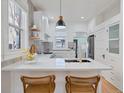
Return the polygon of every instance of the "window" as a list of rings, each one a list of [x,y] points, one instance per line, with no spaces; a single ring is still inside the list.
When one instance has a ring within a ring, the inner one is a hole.
[[[56,49],[64,49],[68,48],[68,44],[67,35],[67,31],[63,30],[56,30],[55,34],[55,38],[54,45],[53,47]]]
[[[13,27],[9,26],[9,49],[20,49],[21,47],[20,43],[21,41],[21,32],[17,29]]]
[[[109,52],[112,53],[119,54],[119,24],[116,24],[109,27]]]
[[[9,27],[8,34],[9,34],[8,38],[9,42],[8,46],[9,50],[16,50],[21,48],[21,40],[22,34],[25,29],[25,13],[23,9],[15,2],[12,0],[8,0],[8,19]]]
[[[65,48],[65,37],[56,37],[56,48]]]

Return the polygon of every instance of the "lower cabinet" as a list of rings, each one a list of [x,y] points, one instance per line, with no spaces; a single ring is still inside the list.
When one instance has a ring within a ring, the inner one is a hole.
[[[111,56],[109,56],[110,60],[107,61],[106,65],[110,65],[112,68],[112,70],[107,71],[103,71],[102,74],[105,78],[107,80],[117,88],[121,90],[124,88],[122,88],[123,84],[122,82],[123,80],[123,75],[122,77],[123,74],[121,68],[122,68],[120,64],[121,60],[119,60],[119,58]]]

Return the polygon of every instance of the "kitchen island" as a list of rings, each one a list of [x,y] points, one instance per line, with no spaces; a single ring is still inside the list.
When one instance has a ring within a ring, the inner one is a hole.
[[[20,76],[24,75],[27,76],[44,76],[54,74],[56,77],[56,81],[55,79],[56,84],[55,93],[66,93],[65,88],[65,76],[69,75],[78,76],[82,76],[84,77],[97,75],[101,73],[101,71],[105,70],[109,70],[112,68],[109,66],[107,66],[88,58],[86,59],[90,61],[90,62],[71,62],[69,63],[64,60],[69,58],[50,58],[51,56],[51,54],[48,54],[44,55],[37,55],[35,59],[36,60],[30,61],[32,62],[23,60],[22,61],[2,68],[2,73],[7,72],[9,72],[11,76],[10,81],[11,79],[11,93],[23,93],[23,89],[22,84],[20,80]],[[98,93],[101,93],[101,81],[99,84]],[[87,58],[83,58],[81,59],[85,59]]]

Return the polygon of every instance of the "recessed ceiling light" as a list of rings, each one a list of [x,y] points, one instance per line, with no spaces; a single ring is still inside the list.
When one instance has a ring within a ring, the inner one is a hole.
[[[82,19],[84,19],[83,15],[81,18]]]

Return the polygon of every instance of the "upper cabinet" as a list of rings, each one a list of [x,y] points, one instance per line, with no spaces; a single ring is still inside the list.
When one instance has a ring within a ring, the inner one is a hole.
[[[48,17],[41,11],[35,11],[34,14],[34,24],[36,25],[40,32],[39,33],[40,40],[47,41],[48,41],[49,36],[48,31],[49,33],[49,24]]]
[[[119,54],[119,23],[115,23],[117,24],[114,24],[110,26],[109,27],[109,53]]]

